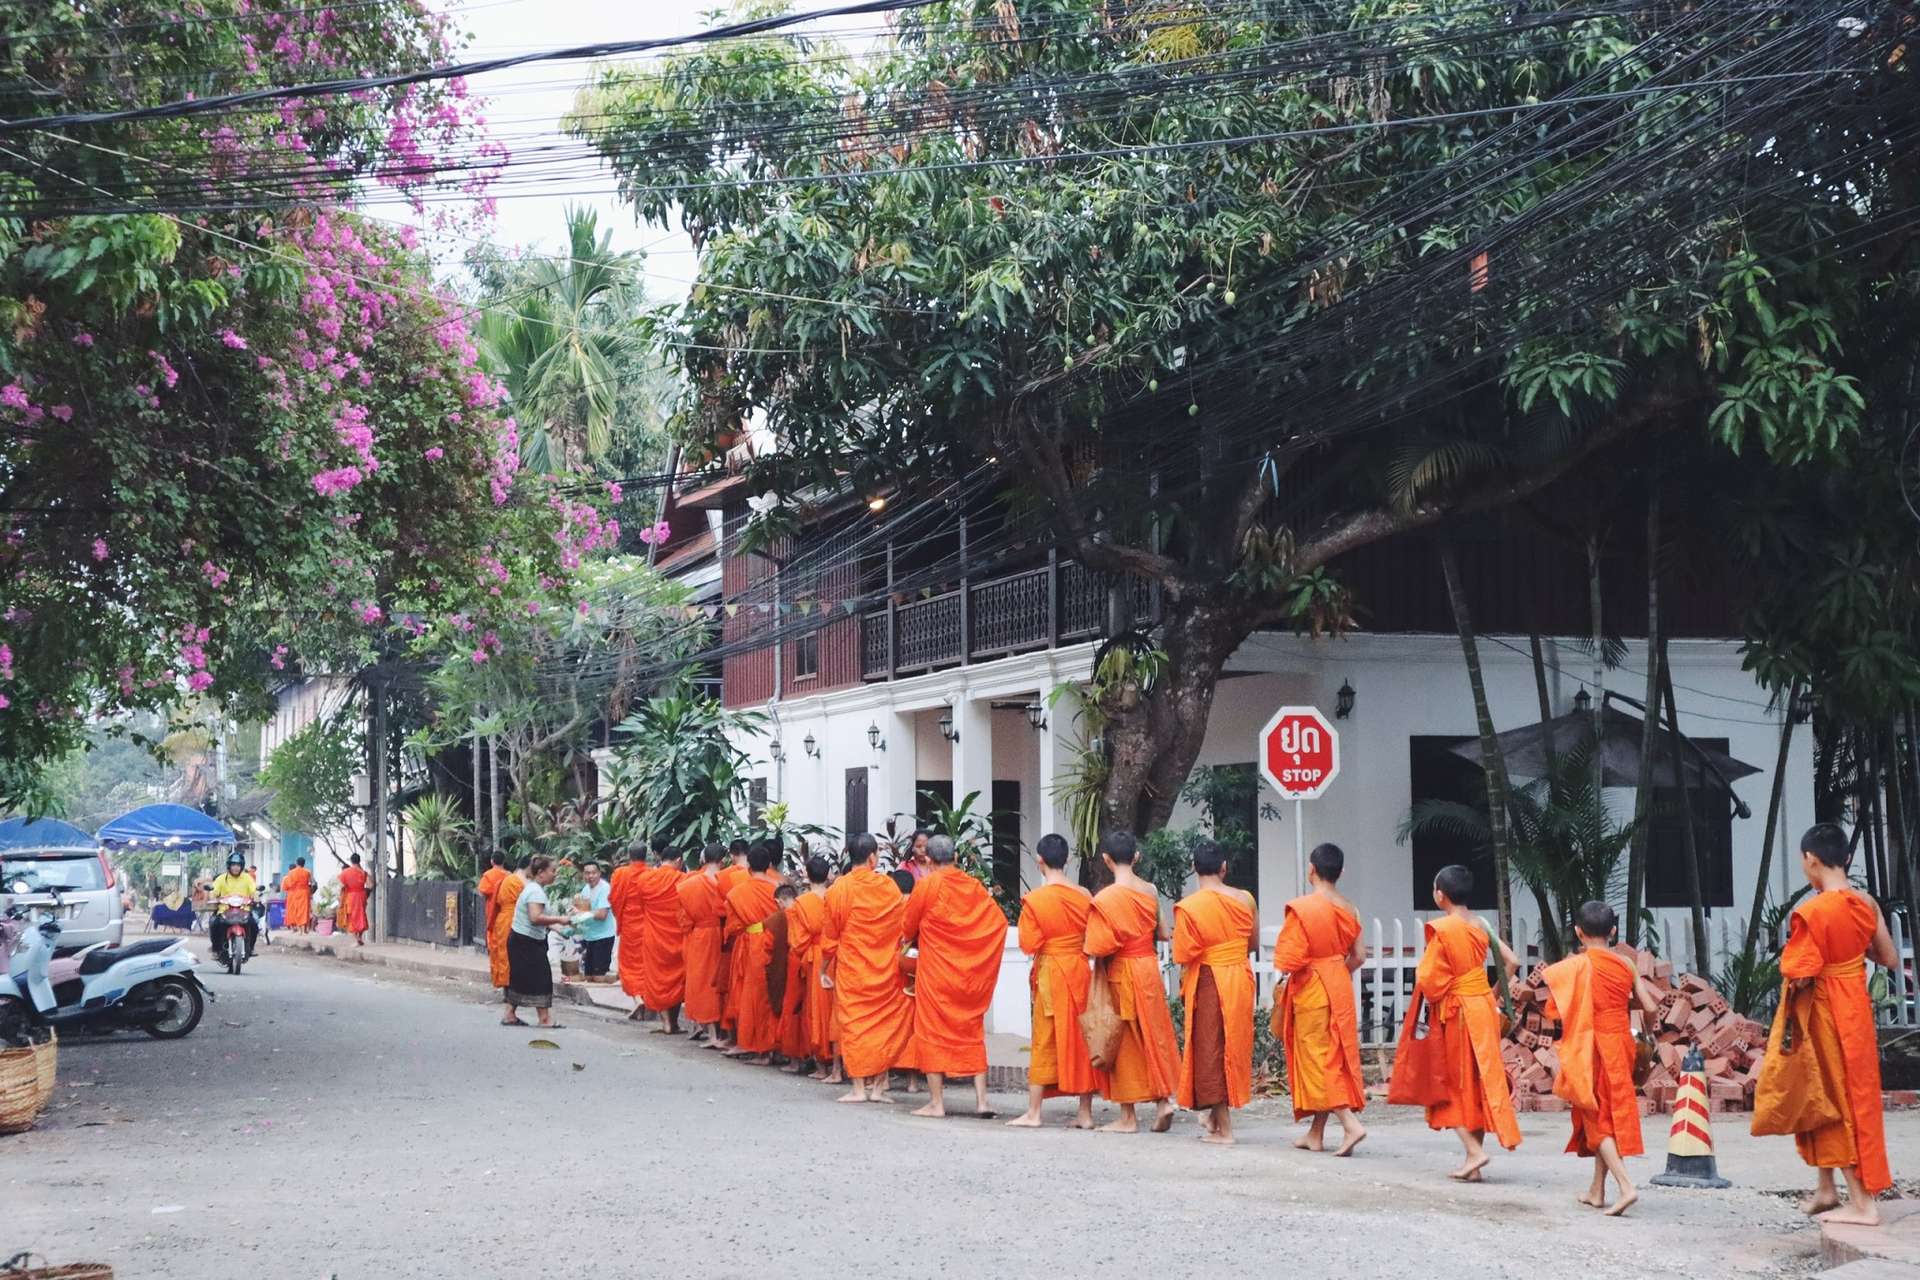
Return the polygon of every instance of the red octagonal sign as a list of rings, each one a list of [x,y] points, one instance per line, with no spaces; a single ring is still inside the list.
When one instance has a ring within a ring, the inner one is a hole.
[[[1265,779],[1286,798],[1304,800],[1320,797],[1340,771],[1338,733],[1318,709],[1311,707],[1282,707],[1268,723],[1259,737],[1259,766]]]

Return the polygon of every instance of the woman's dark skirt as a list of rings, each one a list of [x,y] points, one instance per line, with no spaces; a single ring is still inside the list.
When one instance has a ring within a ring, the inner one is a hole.
[[[518,1006],[544,1008],[551,1007],[553,991],[551,967],[545,941],[528,937],[516,931],[509,931],[507,945],[509,972],[509,986],[505,1002]]]

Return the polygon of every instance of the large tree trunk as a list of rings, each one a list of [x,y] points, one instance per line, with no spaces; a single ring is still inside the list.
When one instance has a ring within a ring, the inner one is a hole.
[[[1542,643],[1538,632],[1529,634],[1530,652],[1549,776],[1558,771],[1557,749],[1552,724],[1553,716]],[[1566,922],[1566,903],[1559,904],[1564,910],[1556,911],[1541,887],[1530,882],[1528,886],[1536,900],[1542,924],[1541,934],[1543,959],[1548,964],[1564,958],[1566,939],[1563,932]],[[1548,928],[1547,921],[1554,921],[1558,927]]]
[[[1510,786],[1503,754],[1498,744],[1488,701],[1469,605],[1461,581],[1457,559],[1450,537],[1440,536],[1439,551],[1447,590],[1469,677],[1488,790],[1489,825],[1493,847],[1500,937],[1512,939],[1508,814]],[[1543,934],[1548,927],[1548,920],[1542,919]]]
[[[1687,780],[1683,740],[1679,727],[1669,664],[1662,662],[1661,693],[1664,701],[1669,731],[1669,754],[1672,761],[1679,797],[1684,862],[1689,890],[1689,902],[1696,968],[1700,977],[1711,978],[1712,959],[1705,917],[1705,906],[1691,798],[1691,788]]]
[[[1648,610],[1647,637],[1647,678],[1642,707],[1643,724],[1635,798],[1634,827],[1630,840],[1626,908],[1626,936],[1630,945],[1639,946],[1645,895],[1646,861],[1652,775],[1658,720],[1657,707],[1665,648],[1660,632],[1659,601],[1659,481],[1650,478],[1647,512],[1647,588]]]

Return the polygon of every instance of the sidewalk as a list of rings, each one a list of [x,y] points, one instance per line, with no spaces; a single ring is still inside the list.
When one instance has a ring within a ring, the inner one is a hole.
[[[350,963],[369,965],[418,976],[488,987],[491,981],[490,963],[485,953],[473,948],[451,948],[411,942],[376,942],[356,947],[350,936],[275,932],[271,946]],[[1005,1034],[990,1034],[986,1037],[989,1063],[989,1088],[995,1091],[1025,1092],[1028,1038]],[[599,985],[566,981],[555,976],[554,998],[601,1012],[607,1016],[623,1018],[636,1007],[636,1000],[623,992],[618,984]]]
[[[1920,1201],[1910,1199],[1881,1202],[1881,1226],[1872,1228],[1842,1225],[1822,1225],[1821,1257],[1826,1266],[1843,1268],[1839,1275],[1867,1280],[1894,1280],[1898,1277],[1920,1280]]]

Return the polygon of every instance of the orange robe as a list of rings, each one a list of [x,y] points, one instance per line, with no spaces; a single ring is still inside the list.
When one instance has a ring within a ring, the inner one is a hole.
[[[1515,1149],[1521,1139],[1500,1050],[1501,1016],[1484,969],[1490,949],[1488,936],[1478,923],[1448,914],[1425,924],[1426,949],[1416,971],[1416,983],[1431,1008],[1430,1034],[1438,1033],[1442,1043],[1448,1101],[1426,1107],[1427,1124],[1434,1129],[1462,1127],[1475,1131],[1491,1131],[1504,1148]]]
[[[1276,1034],[1284,1050],[1295,1118],[1342,1109],[1361,1110],[1365,1104],[1365,1092],[1361,1070],[1357,1012],[1346,958],[1362,929],[1354,913],[1322,894],[1311,893],[1289,902],[1273,956],[1273,968],[1288,977],[1276,998]]]
[[[499,888],[509,874],[502,866],[490,866],[481,876],[476,886],[476,892],[483,899],[484,909],[481,936],[483,944],[490,948],[495,905],[494,900]]]
[[[735,1004],[735,991],[732,979],[732,936],[723,931],[721,943],[722,957],[716,977],[719,984],[722,1010],[718,1020],[730,1034],[737,1028],[737,1008]],[[723,921],[726,905],[734,888],[749,878],[751,873],[744,867],[729,865],[719,871],[717,883]]]
[[[1183,966],[1184,1049],[1177,1092],[1178,1105],[1188,1109],[1207,1108],[1223,1102],[1234,1108],[1244,1107],[1251,1098],[1253,1024],[1256,989],[1248,954],[1255,943],[1257,912],[1253,901],[1244,894],[1199,890],[1174,907],[1173,960]],[[1196,1034],[1196,1024],[1210,1031],[1217,1026],[1218,1038]]]
[[[1603,1139],[1612,1137],[1622,1158],[1644,1153],[1637,1096],[1632,1076],[1636,1053],[1630,1018],[1637,974],[1635,963],[1609,950],[1585,950],[1543,970],[1549,994],[1546,1015],[1558,1018],[1563,1026],[1557,1048],[1560,1070],[1552,1091],[1571,1105],[1572,1135],[1566,1152],[1586,1157],[1596,1156]]]
[[[726,898],[725,937],[730,943],[729,997],[735,1018],[735,1037],[738,1048],[755,1053],[768,1053],[775,1047],[777,1023],[768,992],[767,971],[774,943],[765,923],[780,912],[775,896],[776,883],[770,878],[750,876],[735,885]]]
[[[490,984],[504,991],[509,985],[509,967],[506,944],[518,898],[527,883],[518,873],[510,873],[501,881],[493,899],[488,936],[488,949],[490,961]]]
[[[313,882],[312,873],[304,867],[296,867],[283,876],[281,886],[285,896],[284,927],[291,929],[305,928],[310,925]]]
[[[1088,955],[1107,961],[1104,971],[1125,1029],[1110,1075],[1107,1099],[1122,1104],[1171,1098],[1180,1079],[1180,1055],[1165,995],[1156,950],[1158,899],[1153,894],[1112,884],[1093,898],[1085,945]]]
[[[695,1023],[711,1024],[719,1021],[721,1014],[721,938],[724,907],[716,880],[702,871],[685,876],[676,887],[679,905],[687,920],[684,948],[685,966],[685,1009],[687,1017]]]
[[[686,873],[676,861],[668,860],[635,876],[630,894],[646,917],[641,939],[642,960],[638,995],[646,1007],[656,1012],[666,1012],[683,1003],[686,984],[686,923],[677,890]]]
[[[341,890],[338,912],[338,926],[346,933],[359,933],[368,929],[368,898],[371,878],[364,869],[350,865],[342,870],[338,878]]]
[[[1830,1087],[1839,1089],[1840,1121],[1795,1137],[1802,1161],[1816,1168],[1843,1168],[1856,1165],[1863,1186],[1875,1196],[1893,1184],[1885,1142],[1877,1034],[1865,979],[1865,956],[1878,927],[1878,914],[1873,902],[1854,890],[1824,891],[1801,902],[1793,911],[1780,966],[1783,979],[1815,978],[1806,1020],[1807,1042],[1813,1049]]]
[[[795,944],[795,934],[803,928],[798,922],[797,901],[781,911],[776,936],[774,966],[784,970],[778,982],[771,966],[768,973],[768,987],[775,995],[776,1051],[796,1063],[813,1056],[805,1006],[806,986],[811,972],[804,947]]]
[[[827,903],[824,893],[805,892],[789,911],[789,947],[799,966],[796,972],[800,985],[799,992],[789,991],[789,1008],[797,1011],[806,1046],[805,1054],[825,1063],[831,1060],[834,1050],[832,989],[822,987],[819,980],[826,958]]]
[[[901,930],[908,902],[891,879],[863,865],[840,877],[826,896],[828,938],[833,957],[834,1006],[840,1031],[840,1047],[847,1072],[857,1078],[872,1078],[911,1061],[910,1045],[914,1023],[913,1003],[900,984]]]
[[[919,949],[915,978],[914,1057],[918,1071],[967,1077],[984,1073],[988,1066],[983,1022],[993,999],[1008,932],[1006,915],[980,881],[954,866],[944,866],[919,880],[907,901],[902,935]]]
[[[1043,1086],[1048,1097],[1075,1096],[1107,1090],[1107,1073],[1093,1068],[1077,1018],[1085,1011],[1091,986],[1091,969],[1084,949],[1092,900],[1089,894],[1075,886],[1048,884],[1025,895],[1017,929],[1021,950],[1033,958],[1030,974],[1032,1029],[1028,1068],[1029,1084]]]
[[[642,991],[642,974],[647,916],[636,892],[637,881],[648,871],[644,864],[630,862],[615,869],[608,881],[610,916],[616,927],[618,941],[616,955],[621,989],[628,996],[639,998]]]

